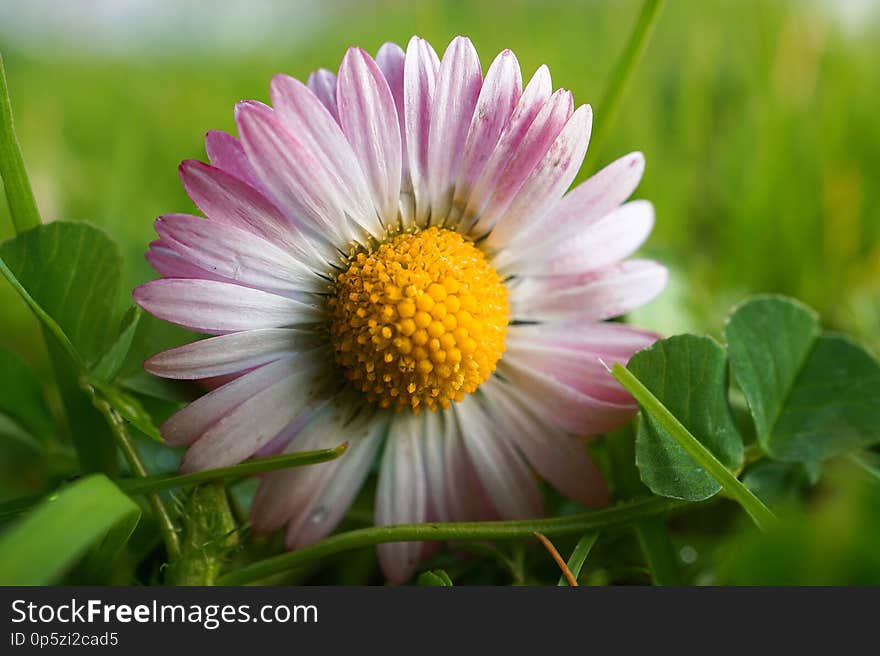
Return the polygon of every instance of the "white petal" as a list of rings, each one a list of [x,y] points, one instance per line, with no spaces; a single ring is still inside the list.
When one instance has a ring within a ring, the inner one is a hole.
[[[458,177],[469,127],[472,121],[482,82],[482,72],[479,58],[470,40],[464,37],[456,37],[447,48],[440,65],[434,96],[433,106],[441,110],[431,112],[428,150],[429,184],[431,204],[431,222],[436,225],[442,224],[451,207],[455,183]]]
[[[494,415],[507,433],[539,473],[565,495],[587,506],[603,506],[609,502],[609,493],[596,466],[587,455],[583,441],[540,420],[528,409],[534,405],[527,396],[513,386],[496,380],[484,386],[484,392]]]
[[[517,253],[515,248],[503,251],[493,263],[497,268],[505,268],[505,261],[514,261],[505,269],[517,275],[541,276],[577,274],[602,268],[624,259],[636,251],[646,240],[654,224],[654,213],[652,205],[648,201],[638,200],[624,204],[577,233],[549,243]]]
[[[195,380],[225,375],[251,369],[314,347],[317,338],[313,333],[289,328],[276,328],[238,332],[196,341],[152,356],[144,364],[144,368],[152,374],[166,378]]]
[[[647,303],[663,290],[667,281],[667,270],[663,266],[648,260],[626,260],[615,265],[577,275],[538,277],[527,277],[508,282],[512,318],[519,320],[537,320],[584,321],[601,320],[622,315]]]
[[[371,57],[360,48],[350,48],[343,60],[339,76],[339,117],[342,128],[358,159],[370,185],[373,201],[381,219],[386,226],[396,224],[398,215],[402,159],[401,138],[398,117],[391,91],[383,74]]]
[[[289,548],[296,549],[312,543],[324,537],[335,529],[350,507],[369,472],[386,430],[385,421],[378,418],[371,419],[367,435],[363,436],[347,436],[350,442],[349,448],[338,460],[332,475],[319,493],[312,498],[309,504],[293,516],[287,532],[286,544]]]
[[[609,363],[620,362],[625,364],[636,351],[646,348],[661,337],[650,331],[643,330],[627,324],[615,322],[578,322],[562,323],[523,324],[508,326],[508,336],[517,341],[527,341],[534,345],[547,348],[596,354]]]
[[[209,280],[185,279],[161,279],[148,282],[135,289],[133,295],[135,302],[156,317],[197,331],[209,333],[222,333],[263,328],[283,327],[320,321],[325,317],[325,308],[251,288]]]
[[[514,236],[510,244],[524,245],[537,248],[543,247],[547,242],[556,242],[584,233],[590,225],[616,208],[630,196],[638,185],[644,171],[645,162],[642,153],[633,152],[613,162],[579,185],[570,192],[535,225],[534,229]]]
[[[221,282],[232,282],[194,264],[167,246],[160,240],[153,241],[145,255],[148,261],[159,274],[166,278],[186,278],[208,280],[213,280]]]
[[[499,430],[498,422],[488,414],[474,395],[469,395],[462,401],[457,403],[455,407],[465,445],[482,484],[493,505],[503,519],[518,519],[539,517],[542,513],[541,497],[534,478],[508,435]]]
[[[452,521],[466,521],[489,520],[500,518],[481,483],[464,443],[456,411],[452,408],[443,412],[445,485],[448,496],[449,509]]]
[[[234,176],[219,169],[193,160],[187,160],[180,165],[180,176],[187,193],[199,209],[212,220],[225,224],[244,228],[275,243],[280,243],[291,249],[300,258],[308,262],[323,262],[316,253],[326,251],[329,243],[322,237],[307,233],[306,225],[300,221],[286,216],[261,191]]]
[[[238,139],[228,133],[217,130],[211,130],[206,135],[206,151],[212,165],[254,187],[259,186],[254,172]]]
[[[309,234],[323,235],[329,242],[339,247],[346,246],[352,241],[362,238],[362,232],[347,220],[345,209],[349,204],[346,194],[334,172],[330,170],[331,163],[309,149],[283,125],[268,109],[241,103],[236,108],[236,118],[244,147],[255,170],[261,181],[288,215],[296,218],[309,228]],[[339,128],[328,114],[326,118]]]
[[[398,121],[401,142],[402,164],[402,172],[401,187],[407,189],[412,189],[409,179],[404,106],[404,71],[406,54],[398,44],[388,42],[382,45],[379,49],[376,56],[376,63],[385,77],[394,100]]]
[[[449,413],[434,411],[421,413],[424,422],[422,430],[422,445],[425,462],[428,506],[428,516],[430,521],[444,522],[452,520],[452,513],[450,507],[447,479],[446,447],[445,443],[444,416],[448,414],[450,420],[454,420]]]
[[[431,119],[437,76],[440,63],[435,51],[426,41],[414,36],[410,41],[407,49],[404,70],[404,102],[405,130],[409,168],[415,201],[415,220],[418,225],[423,225],[430,212],[430,171],[428,161],[428,148]]]
[[[543,325],[511,325],[506,340],[506,358],[511,358],[517,363],[534,371],[540,372],[593,398],[614,403],[631,404],[632,398],[605,368],[617,362],[625,364],[637,349],[622,353],[612,347],[606,348],[598,344],[586,342],[567,343],[552,337],[546,338],[540,331]],[[656,338],[650,339],[646,335],[637,343],[639,349],[649,346]],[[583,333],[589,335],[590,323],[583,327]]]
[[[427,514],[426,483],[421,446],[421,419],[411,412],[394,415],[382,461],[376,498],[375,523],[381,525],[425,522]],[[377,545],[379,560],[385,574],[391,582],[400,583],[406,581],[412,574],[417,564],[422,547],[420,542],[396,542]]]
[[[270,472],[261,477],[261,483],[252,503],[250,519],[254,530],[259,533],[267,533],[278,529],[296,514],[308,508],[311,502],[319,496],[324,488],[330,481],[339,464],[339,459],[324,463]],[[299,422],[299,428],[293,434],[284,449],[284,453],[291,453],[331,448],[349,440],[353,431],[362,431],[362,424],[354,425],[351,420],[351,410],[345,402],[338,398],[323,405],[307,415],[306,421]]]

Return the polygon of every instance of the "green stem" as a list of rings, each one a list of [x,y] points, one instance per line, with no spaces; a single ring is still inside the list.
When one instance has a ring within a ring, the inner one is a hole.
[[[776,521],[775,515],[750,491],[701,443],[687,429],[630,371],[616,362],[611,369],[611,373],[638,402],[644,410],[654,418],[684,450],[724,488],[730,496],[742,506],[761,530],[768,530]]]
[[[94,405],[104,417],[133,474],[139,477],[147,477],[147,472],[128,433],[124,420],[118,412],[104,399],[97,394],[90,386],[86,386],[86,390],[90,395]],[[180,556],[180,543],[176,529],[170,513],[163,500],[158,492],[153,492],[148,495],[148,500],[164,540],[169,559],[173,560]]]
[[[180,556],[169,563],[165,580],[169,585],[185,586],[205,586],[214,585],[224,564],[232,552],[238,545],[238,531],[229,506],[226,489],[222,483],[216,482],[196,487],[187,500],[183,512],[183,526]]]
[[[125,479],[116,481],[121,490],[129,494],[143,494],[161,490],[195,485],[218,480],[295,467],[326,462],[337,458],[345,452],[348,443],[344,443],[331,449],[307,451],[249,460],[237,465],[186,474],[160,474],[145,476],[141,478]]]
[[[567,563],[567,565],[573,576],[577,579],[589,554],[599,537],[599,531],[592,531],[585,534],[580,538]],[[560,575],[557,586],[567,586],[568,582],[564,575]]]
[[[625,90],[644,52],[665,0],[645,0],[631,36],[609,79],[609,83],[599,107],[598,122],[592,138],[590,159],[594,161],[597,156],[601,154],[601,149],[614,123]]]
[[[21,149],[14,128],[13,115],[2,57],[0,55],[0,179],[2,179],[11,216],[16,232],[20,233],[41,225],[41,219],[26,171]]]
[[[310,546],[253,563],[228,573],[217,582],[221,585],[239,585],[261,580],[278,573],[295,568],[310,561],[345,551],[389,542],[511,539],[531,537],[535,530],[548,536],[555,535],[581,534],[599,529],[630,523],[642,517],[662,514],[689,504],[679,500],[657,497],[580,514],[539,520],[530,520],[433,524],[413,524],[371,527],[334,535]]]

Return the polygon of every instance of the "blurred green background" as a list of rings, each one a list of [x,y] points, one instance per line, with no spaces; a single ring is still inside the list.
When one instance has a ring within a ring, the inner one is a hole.
[[[693,328],[718,333],[726,309],[749,292],[774,291],[794,295],[817,308],[829,326],[852,332],[876,350],[880,343],[880,99],[878,3],[869,1],[671,0],[666,6],[602,151],[590,153],[582,178],[616,157],[637,148],[647,155],[647,173],[636,195],[653,200],[658,214],[655,231],[644,251],[673,267],[669,290],[635,319],[667,334]],[[600,103],[609,75],[635,20],[641,3],[632,1],[326,2],[61,2],[6,2],[0,12],[0,47],[5,57],[20,138],[44,218],[86,219],[105,227],[123,248],[128,288],[153,275],[141,254],[153,236],[152,221],[159,214],[192,208],[177,180],[177,165],[182,158],[204,158],[202,137],[209,128],[233,129],[232,106],[241,98],[267,100],[270,75],[281,71],[303,78],[319,65],[335,69],[348,45],[359,44],[374,52],[385,39],[405,43],[412,34],[424,35],[441,51],[456,33],[472,37],[486,65],[502,47],[515,50],[526,75],[547,62],[556,84],[573,90],[577,101],[593,103],[597,122],[603,121]],[[0,286],[0,340],[39,367],[46,366],[33,319],[6,284]],[[0,238],[12,235],[5,205],[0,211]]]

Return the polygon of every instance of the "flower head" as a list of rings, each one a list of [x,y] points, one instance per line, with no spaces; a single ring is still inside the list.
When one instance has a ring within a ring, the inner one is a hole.
[[[188,471],[234,464],[254,455],[330,447],[348,440],[351,448],[335,462],[264,475],[252,509],[252,526],[266,532],[287,525],[287,545],[293,549],[329,534],[344,515],[382,448],[376,511],[377,524],[539,516],[540,493],[529,465],[570,498],[591,506],[606,503],[607,492],[579,436],[601,434],[630,420],[637,406],[599,362],[624,361],[656,338],[653,334],[606,320],[644,304],[665,286],[665,269],[651,261],[625,259],[640,246],[652,228],[653,210],[647,201],[625,202],[639,182],[645,164],[638,152],[621,158],[566,194],[586,154],[592,119],[590,106],[574,108],[571,92],[552,89],[549,71],[541,66],[524,88],[514,53],[500,52],[484,74],[470,40],[453,39],[441,61],[426,41],[413,37],[405,52],[393,43],[382,46],[375,59],[357,47],[347,51],[337,75],[320,69],[305,84],[280,74],[271,81],[272,108],[250,100],[239,103],[234,114],[240,138],[216,131],[207,133],[208,164],[188,160],[180,166],[186,192],[207,218],[176,214],[160,217],[147,258],[163,277],[135,289],[135,301],[158,317],[214,336],[156,355],[145,366],[155,375],[184,379],[224,378],[225,383],[172,416],[161,429],[169,444],[190,446],[181,467]],[[406,580],[426,548],[422,544],[402,543],[379,546],[380,560],[389,579]]]

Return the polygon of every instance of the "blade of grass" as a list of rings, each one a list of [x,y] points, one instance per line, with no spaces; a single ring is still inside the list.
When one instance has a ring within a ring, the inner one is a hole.
[[[140,515],[139,507],[103,475],[93,475],[75,482],[42,501],[34,510],[8,529],[0,539],[0,585],[45,585],[56,582],[72,564],[84,554],[89,547],[103,538],[106,548],[98,549],[106,556],[118,549],[131,532]],[[117,525],[118,532],[108,536]]]
[[[880,483],[880,455],[873,452],[854,452],[847,455],[850,461],[866,473]]]
[[[598,122],[592,136],[589,160],[594,163],[601,153],[601,149],[612,128],[625,90],[643,54],[664,4],[666,0],[645,0],[633,31],[611,75],[597,114]]]
[[[593,531],[583,535],[579,540],[567,562],[567,566],[576,581],[579,576],[584,564],[590,552],[598,539],[599,535],[599,531]],[[564,573],[559,579],[557,586],[564,586],[568,584]]]
[[[738,502],[761,530],[766,530],[776,523],[776,517],[764,503],[750,491],[701,443],[687,429],[630,371],[616,362],[610,369],[611,373],[638,402],[644,411],[648,413],[684,448],[686,452],[722,486],[732,498]]]
[[[40,225],[41,219],[27,174],[21,149],[15,131],[11,104],[2,56],[0,56],[0,177],[3,183],[8,204],[16,233],[20,233]]]

